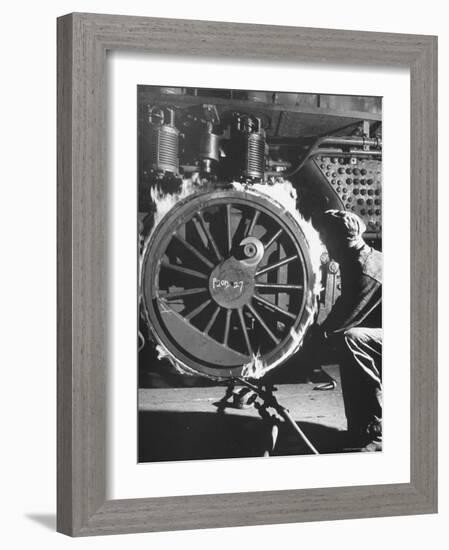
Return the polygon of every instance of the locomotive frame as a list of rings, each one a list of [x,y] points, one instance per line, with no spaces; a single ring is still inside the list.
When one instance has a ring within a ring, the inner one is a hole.
[[[437,511],[437,135],[437,38],[431,36],[409,35],[128,17],[110,15],[72,14],[58,19],[58,435],[58,531],[74,536],[281,523],[393,515],[432,513]],[[371,64],[376,63],[410,67],[411,77],[411,478],[409,483],[350,487],[121,500],[108,500],[106,482],[106,398],[105,391],[107,367],[106,322],[106,248],[105,221],[107,200],[105,146],[106,51],[115,49],[130,49],[150,52],[179,54],[189,50],[193,55],[246,56],[263,58]]]

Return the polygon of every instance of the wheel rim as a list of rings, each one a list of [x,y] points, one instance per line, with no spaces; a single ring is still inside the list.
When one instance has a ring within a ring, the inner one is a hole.
[[[300,225],[280,204],[259,193],[235,191],[215,191],[190,196],[176,204],[153,230],[144,250],[141,267],[141,293],[145,317],[156,341],[163,346],[178,365],[186,370],[217,379],[241,376],[245,365],[259,357],[264,373],[284,362],[295,350],[313,314],[313,289],[315,280],[310,261],[309,246]]]

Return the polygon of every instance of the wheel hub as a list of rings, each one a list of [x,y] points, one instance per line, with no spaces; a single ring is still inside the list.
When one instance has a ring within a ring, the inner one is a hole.
[[[209,287],[210,293],[213,299],[218,305],[228,309],[240,308],[249,303],[254,293],[255,284],[254,279],[255,270],[254,267],[248,266],[232,257],[217,266],[211,273],[209,281]]]

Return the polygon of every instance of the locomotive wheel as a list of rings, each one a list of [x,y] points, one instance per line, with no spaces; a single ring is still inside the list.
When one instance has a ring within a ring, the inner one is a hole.
[[[154,229],[145,246],[141,267],[141,289],[144,314],[156,341],[164,346],[179,366],[186,370],[217,379],[243,376],[243,366],[258,358],[264,373],[285,361],[297,348],[306,328],[310,324],[314,309],[313,289],[315,278],[310,261],[309,246],[301,227],[291,214],[273,200],[259,193],[235,191],[214,191],[189,196],[175,205]]]

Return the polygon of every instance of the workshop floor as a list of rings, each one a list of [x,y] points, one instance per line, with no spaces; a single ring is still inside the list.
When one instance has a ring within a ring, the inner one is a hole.
[[[267,428],[254,408],[240,409],[227,408],[225,413],[217,413],[214,404],[223,397],[225,390],[223,386],[203,387],[151,388],[139,389],[139,462],[250,457],[263,455],[268,436]],[[300,427],[320,453],[344,452],[342,441],[346,426],[338,367],[330,366],[324,370],[337,380],[337,389],[330,391],[316,391],[312,383],[277,383],[276,398],[291,414]],[[282,423],[274,455],[298,455],[311,452],[287,424]]]

